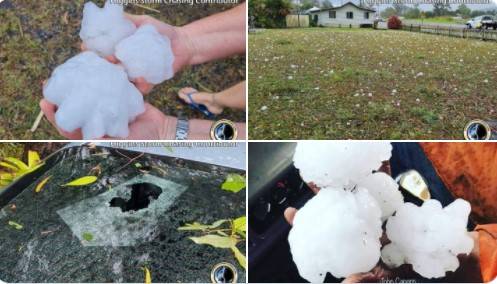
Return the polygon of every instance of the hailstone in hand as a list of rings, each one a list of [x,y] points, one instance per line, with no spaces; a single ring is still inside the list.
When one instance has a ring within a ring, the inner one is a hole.
[[[466,228],[471,207],[469,203],[462,199],[458,199],[443,209],[438,200],[428,200],[420,207],[410,203],[406,203],[397,210],[396,214],[388,219],[386,227],[386,233],[391,242],[383,248],[381,258],[389,267],[397,267],[405,263],[411,263],[414,271],[427,278],[436,278],[445,276],[446,271],[454,271],[459,267],[458,254],[468,254],[472,251],[474,244],[473,240],[469,235]]]
[[[301,176],[306,183],[312,182],[320,188],[327,187],[349,187],[381,167],[383,161],[390,159],[392,147],[390,143],[386,142],[369,142],[357,143],[346,141],[300,141],[297,145],[293,159],[295,167],[299,169]]]
[[[125,17],[123,6],[118,4],[112,4],[111,1],[107,1],[104,7],[100,8],[91,2],[86,3],[84,7],[82,23],[80,32],[80,36],[87,49],[95,52],[104,57],[114,55],[115,51],[115,47],[120,41],[134,33],[136,29],[134,23]]]
[[[174,57],[169,38],[159,33],[153,25],[143,25],[131,36],[121,41],[116,47],[116,56],[127,71],[130,79],[144,78],[148,82],[154,84],[158,84],[173,77],[173,67]]]
[[[393,214],[397,209],[403,205],[403,197],[399,189],[398,185],[392,178],[392,177],[382,172],[377,172],[368,175],[359,181],[356,186],[366,188],[368,191],[378,203],[381,209],[382,213],[382,219],[383,221]]]
[[[106,135],[113,137],[125,138],[129,136],[128,123],[134,120],[139,115],[145,111],[143,96],[129,80],[123,67],[110,63],[93,52],[86,51],[70,59],[65,63],[56,68],[44,88],[43,92],[45,99],[59,107],[55,115],[56,124],[62,129],[69,132],[82,128],[84,140],[100,138]]]
[[[323,188],[296,213],[288,239],[293,259],[297,266],[300,275],[311,282],[323,282],[328,271],[336,277],[346,277],[353,273],[366,272],[372,269],[377,263],[380,257],[380,238],[382,233],[381,222],[381,211],[375,199],[364,188],[357,188],[353,192],[332,188]]]

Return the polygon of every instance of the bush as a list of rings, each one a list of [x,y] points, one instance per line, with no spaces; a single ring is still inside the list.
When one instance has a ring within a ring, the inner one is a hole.
[[[402,25],[402,24],[401,20],[398,17],[394,15],[389,18],[387,24],[388,29],[401,29]]]

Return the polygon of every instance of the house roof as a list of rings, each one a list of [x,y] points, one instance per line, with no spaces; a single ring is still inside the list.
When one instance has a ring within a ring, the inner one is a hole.
[[[351,5],[357,8],[366,11],[375,12],[377,11],[373,9],[360,6],[357,5],[350,1],[340,6],[333,7],[329,8],[325,8],[313,11],[309,11],[309,13],[316,13],[320,12],[325,11],[337,10],[342,8],[348,5]]]

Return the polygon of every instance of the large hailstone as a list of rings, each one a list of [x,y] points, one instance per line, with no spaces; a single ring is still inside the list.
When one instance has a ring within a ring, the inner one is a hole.
[[[300,141],[297,145],[293,159],[295,167],[299,169],[301,176],[306,183],[312,182],[320,188],[329,187],[338,187],[340,188],[349,187],[381,167],[383,161],[390,159],[392,147],[390,143],[386,142],[368,142],[356,143],[348,141]]]
[[[354,273],[370,271],[377,263],[380,257],[380,238],[382,233],[381,222],[381,212],[377,203],[365,189],[357,188],[354,192],[331,188],[323,188],[296,213],[288,239],[293,259],[297,266],[300,275],[311,282],[323,282],[328,271],[336,277],[346,277]]]
[[[120,41],[134,33],[136,29],[134,23],[125,17],[123,6],[118,4],[112,4],[111,1],[107,1],[104,7],[100,8],[92,2],[86,3],[84,7],[83,16],[80,33],[80,37],[87,48],[87,49],[95,52],[104,57],[112,55],[115,53],[115,47]]]
[[[69,132],[81,128],[85,140],[100,138],[106,135],[113,137],[125,138],[129,136],[128,123],[134,120],[139,115],[145,111],[143,96],[128,79],[123,67],[109,63],[93,52],[87,51],[70,59],[65,63],[56,68],[44,88],[43,92],[45,99],[59,107],[55,115],[56,124],[62,129]]]
[[[381,209],[382,213],[382,220],[385,220],[394,213],[397,209],[403,205],[403,197],[399,189],[398,185],[392,178],[392,177],[382,172],[377,172],[368,175],[357,183],[357,186],[362,187],[367,189],[368,191],[378,203]]]
[[[153,25],[143,25],[131,36],[121,41],[116,47],[116,56],[126,69],[131,80],[142,77],[148,82],[154,84],[158,84],[173,77],[173,67],[174,57],[169,38],[159,33]]]
[[[414,271],[427,278],[436,278],[445,276],[446,271],[454,271],[459,267],[458,254],[469,254],[472,250],[474,244],[466,229],[468,218],[471,208],[468,202],[462,199],[458,199],[449,205],[442,209],[440,202],[436,200],[427,200],[420,208],[411,203],[406,203],[397,210],[396,214],[388,219],[386,227],[386,234],[392,242],[383,248],[381,258],[389,267],[397,267],[405,263],[412,264]]]

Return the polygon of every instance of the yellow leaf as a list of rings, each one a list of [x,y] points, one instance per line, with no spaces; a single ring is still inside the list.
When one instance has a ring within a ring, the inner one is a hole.
[[[191,240],[198,244],[206,244],[219,248],[230,248],[234,246],[235,246],[238,241],[237,239],[230,237],[225,237],[217,235],[204,235],[206,236],[196,237],[190,237]]]
[[[35,151],[30,151],[32,150],[28,151],[28,166],[29,168],[33,168],[35,166],[40,163],[40,159],[39,154]]]
[[[23,226],[20,224],[16,222],[12,221],[8,221],[8,225],[9,225],[16,229],[16,230],[20,230],[23,229]]]
[[[0,166],[4,167],[5,168],[12,169],[10,170],[18,171],[19,169],[15,166],[9,163],[4,162],[0,162]]]
[[[35,188],[35,192],[37,192],[37,193],[41,191],[45,185],[51,177],[52,176],[49,176],[45,178],[39,183],[37,185]]]
[[[218,227],[224,223],[228,221],[229,220],[224,219],[220,219],[222,220],[219,220],[210,225],[206,225],[195,222],[190,224],[188,223],[184,225],[186,226],[179,227],[178,230],[183,231],[195,230],[199,230],[214,229]]]
[[[228,175],[225,182],[221,185],[221,189],[228,191],[230,191],[236,193],[245,188],[246,186],[246,179],[244,176],[237,174],[228,174]]]
[[[247,269],[246,264],[246,259],[245,257],[239,250],[236,246],[231,247],[231,248],[235,256],[235,257],[238,261],[241,266],[245,269]]]
[[[151,284],[152,282],[151,278],[151,274],[148,268],[147,267],[143,267],[145,274],[145,284]]]
[[[95,182],[98,178],[95,176],[85,176],[80,178],[79,178],[68,183],[63,185],[64,186],[69,186],[73,187],[78,186],[83,186],[91,184]]]
[[[239,234],[245,237],[246,227],[246,217],[244,216],[238,218],[233,221],[233,225],[232,229],[234,232]]]
[[[25,163],[20,160],[16,158],[10,157],[8,157],[4,159],[6,160],[6,161],[14,165],[20,170],[25,171],[29,169],[29,168]]]

